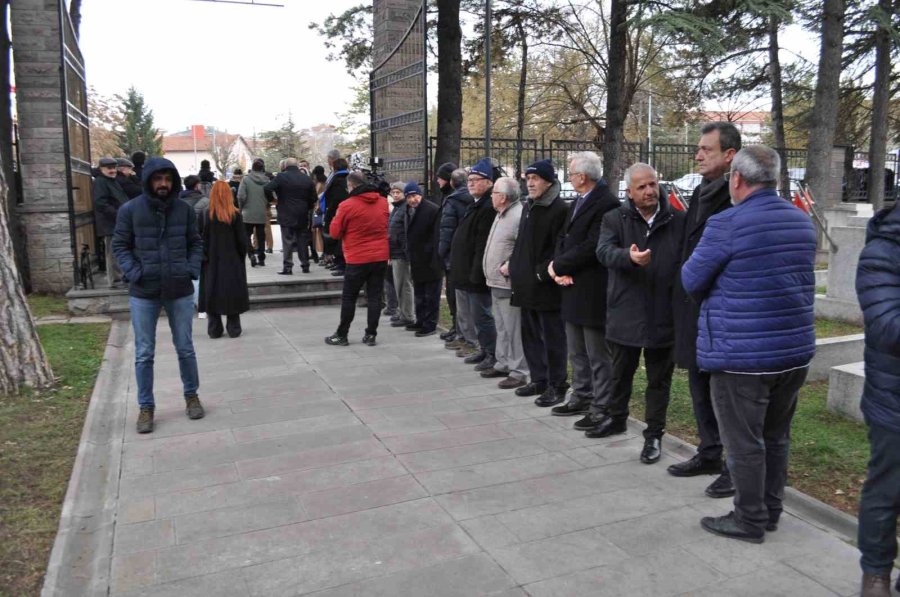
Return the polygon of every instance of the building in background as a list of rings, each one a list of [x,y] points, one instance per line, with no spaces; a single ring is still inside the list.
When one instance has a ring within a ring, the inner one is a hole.
[[[253,158],[253,152],[247,140],[241,134],[232,134],[202,125],[195,125],[186,130],[163,136],[162,145],[164,156],[173,162],[182,176],[198,173],[202,160],[208,160],[219,178],[226,179],[236,166],[248,171]]]

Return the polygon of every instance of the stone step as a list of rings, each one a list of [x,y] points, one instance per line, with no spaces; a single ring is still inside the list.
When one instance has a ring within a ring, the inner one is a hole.
[[[819,381],[829,379],[833,367],[856,362],[863,358],[865,342],[865,334],[855,334],[843,336],[816,339],[816,352],[810,364],[807,381]]]
[[[276,308],[303,306],[326,305],[340,304],[342,292],[341,290],[324,290],[326,291],[310,292],[288,293],[253,295],[250,296],[250,309]]]
[[[248,289],[251,297],[256,296],[286,294],[296,294],[312,292],[333,291],[340,291],[343,285],[343,278],[336,277],[327,280],[319,279],[306,279],[302,273],[296,272],[291,276],[285,276],[274,282],[248,282]]]
[[[863,361],[834,367],[830,371],[827,405],[830,410],[861,422],[863,422],[863,417],[860,408],[860,403],[863,391],[865,379]]]

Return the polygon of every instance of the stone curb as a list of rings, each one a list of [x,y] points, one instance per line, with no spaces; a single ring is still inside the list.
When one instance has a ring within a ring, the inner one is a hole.
[[[821,529],[829,532],[849,543],[856,544],[858,522],[856,518],[793,488],[785,487],[784,505],[789,513]],[[696,454],[696,447],[680,438],[667,434],[663,440],[663,447],[667,453],[687,461]],[[629,424],[637,430],[642,430],[647,426],[642,422],[629,417]]]
[[[107,596],[116,512],[116,487],[119,479],[124,428],[125,397],[133,352],[129,341],[130,326],[123,322],[113,322],[100,370],[91,397],[74,465],[63,504],[58,531],[50,556],[41,596],[46,597],[80,595]]]

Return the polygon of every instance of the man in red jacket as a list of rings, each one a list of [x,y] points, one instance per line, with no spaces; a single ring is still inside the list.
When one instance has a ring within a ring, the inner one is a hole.
[[[362,343],[375,347],[377,330],[382,304],[382,292],[387,261],[389,257],[388,230],[389,209],[387,202],[374,186],[368,183],[364,175],[358,172],[351,172],[347,178],[349,197],[339,205],[334,219],[330,223],[329,231],[331,238],[342,240],[344,257],[347,265],[344,277],[340,323],[336,333],[324,339],[327,344],[337,346],[348,346],[347,334],[355,314],[356,300],[363,285],[367,285],[368,321]]]

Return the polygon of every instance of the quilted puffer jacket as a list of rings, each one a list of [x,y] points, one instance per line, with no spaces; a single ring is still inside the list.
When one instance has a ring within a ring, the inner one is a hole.
[[[777,372],[808,365],[815,352],[814,309],[814,267],[816,247],[816,234],[809,216],[767,188],[756,191],[735,207],[713,216],[709,219],[697,248],[682,269],[682,282],[685,290],[702,303],[698,322],[697,355],[699,369],[708,371],[753,372]]]
[[[861,405],[864,416],[869,424],[887,428],[900,434],[900,208],[895,206],[892,210],[882,210],[869,222],[865,247],[861,253],[857,272],[856,289],[863,312],[865,325],[865,383]]]

